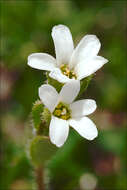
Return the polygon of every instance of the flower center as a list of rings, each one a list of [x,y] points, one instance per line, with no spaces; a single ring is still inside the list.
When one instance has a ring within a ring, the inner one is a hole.
[[[71,112],[68,105],[64,103],[60,102],[56,107],[53,113],[53,115],[64,120],[68,120],[71,116]]]
[[[60,67],[62,73],[71,79],[77,79],[76,75],[73,69],[70,70],[67,64],[62,64]]]

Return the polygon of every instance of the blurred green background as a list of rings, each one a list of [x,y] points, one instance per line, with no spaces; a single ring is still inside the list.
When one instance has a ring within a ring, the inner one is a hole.
[[[26,138],[25,132],[26,128],[30,128],[29,121],[29,115],[32,107],[32,103],[38,98],[38,87],[45,81],[45,76],[43,72],[38,70],[33,69],[27,66],[27,58],[29,54],[36,52],[45,52],[55,56],[54,46],[51,36],[51,30],[54,25],[61,24],[67,25],[71,30],[75,46],[85,34],[94,34],[98,36],[102,44],[100,55],[110,60],[103,68],[96,73],[83,97],[86,98],[94,98],[97,102],[98,108],[96,112],[90,116],[97,125],[99,132],[99,136],[93,141],[88,141],[79,136],[76,132],[71,129],[68,140],[47,165],[46,175],[47,177],[48,189],[53,190],[127,190],[127,150],[126,146],[127,132],[127,118],[126,116],[127,108],[127,40],[126,36],[127,18],[126,1],[85,1],[81,0],[65,1],[56,0],[44,1],[0,1],[0,13],[1,43],[0,52],[1,56],[0,73],[1,84],[0,85],[0,100],[1,114],[0,143],[1,147],[0,152],[0,160],[1,164],[0,173],[0,190],[36,190],[32,163],[31,164],[27,155]]]

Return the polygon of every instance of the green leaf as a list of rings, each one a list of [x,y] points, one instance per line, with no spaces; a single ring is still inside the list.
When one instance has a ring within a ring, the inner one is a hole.
[[[77,99],[80,98],[80,97],[87,88],[89,84],[89,83],[91,80],[93,76],[94,75],[91,75],[85,78],[80,81],[80,91],[78,95]]]
[[[51,159],[52,156],[56,153],[57,149],[55,145],[51,144],[48,137],[42,136],[36,136],[32,141],[30,147],[30,154],[32,161],[35,166],[43,166],[47,161]]]

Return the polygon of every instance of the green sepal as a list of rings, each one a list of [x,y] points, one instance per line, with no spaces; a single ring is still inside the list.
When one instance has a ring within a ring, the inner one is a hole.
[[[93,76],[94,75],[91,75],[85,78],[80,81],[80,91],[76,99],[80,98],[81,96],[86,90]]]
[[[32,108],[32,118],[35,129],[36,128],[37,130],[42,122],[41,119],[41,115],[44,109],[44,106],[41,101],[37,100],[34,104]]]
[[[30,148],[30,156],[32,161],[35,166],[42,166],[49,160],[50,160],[52,156],[56,153],[57,149],[55,145],[54,145],[50,142],[48,137],[42,136],[37,136],[31,141]]]
[[[52,85],[57,91],[58,92],[60,92],[61,88],[63,87],[64,83],[61,83],[54,79],[50,77],[49,78],[49,73],[47,71],[47,76],[48,84]]]

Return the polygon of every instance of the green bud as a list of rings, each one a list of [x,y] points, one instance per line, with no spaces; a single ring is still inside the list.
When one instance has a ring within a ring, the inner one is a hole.
[[[32,111],[32,121],[34,126],[36,130],[36,134],[39,135],[41,135],[48,136],[49,130],[49,126],[51,118],[51,114],[49,110],[45,107],[44,106],[41,101],[38,100],[38,102],[37,100],[33,106]]]
[[[41,115],[44,109],[44,106],[41,101],[37,100],[34,104],[32,110],[32,118],[35,129],[36,128],[37,130],[42,122],[41,119]]]
[[[51,159],[51,157],[55,154],[57,150],[56,146],[51,143],[50,142],[48,137],[42,136],[37,136],[31,141],[30,148],[30,156],[33,163],[36,167],[41,166],[43,166],[47,161]]]
[[[41,119],[42,123],[45,123],[46,127],[50,127],[49,126],[51,119],[51,113],[46,107],[42,110],[44,111],[41,113]]]

